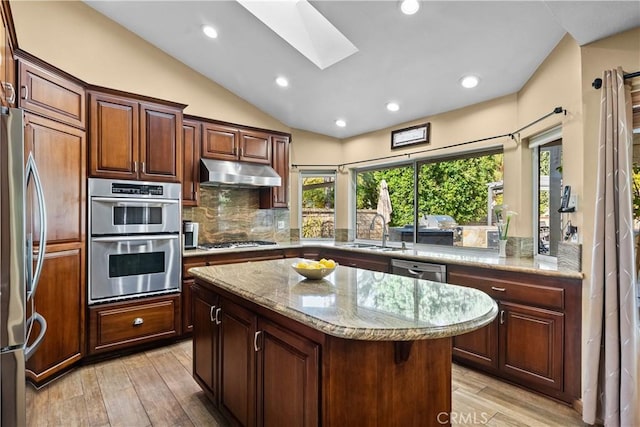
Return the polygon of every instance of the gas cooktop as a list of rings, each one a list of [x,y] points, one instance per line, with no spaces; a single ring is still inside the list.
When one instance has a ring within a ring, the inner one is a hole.
[[[277,245],[277,243],[271,241],[251,240],[246,241],[233,241],[213,243],[206,243],[198,246],[198,249],[207,250],[225,249],[254,247],[272,245]]]

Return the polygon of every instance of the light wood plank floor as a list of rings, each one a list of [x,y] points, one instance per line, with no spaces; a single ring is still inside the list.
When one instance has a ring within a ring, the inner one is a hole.
[[[39,390],[27,387],[28,426],[123,426],[127,427],[152,426],[226,426],[224,422],[191,376],[191,341],[184,341],[174,345],[79,368]],[[450,416],[452,425],[523,426],[583,426],[579,414],[570,408],[460,366],[453,365],[453,410]]]

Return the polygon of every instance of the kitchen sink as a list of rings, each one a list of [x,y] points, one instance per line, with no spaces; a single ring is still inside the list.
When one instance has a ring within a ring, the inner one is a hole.
[[[402,251],[404,248],[399,247],[384,246],[372,244],[362,243],[351,243],[349,244],[342,245],[342,247],[351,248],[364,249],[373,251],[384,252]]]

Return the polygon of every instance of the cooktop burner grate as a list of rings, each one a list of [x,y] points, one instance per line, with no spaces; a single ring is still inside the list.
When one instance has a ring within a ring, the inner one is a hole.
[[[248,241],[233,241],[213,243],[206,243],[198,246],[201,249],[209,250],[218,249],[240,248],[253,247],[272,245],[276,245],[276,242],[269,241],[253,240]]]

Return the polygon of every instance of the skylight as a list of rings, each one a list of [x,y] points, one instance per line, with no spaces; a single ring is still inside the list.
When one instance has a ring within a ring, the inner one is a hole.
[[[237,0],[241,5],[322,70],[344,59],[358,51],[356,47],[316,9],[307,0],[287,1],[271,1]]]

